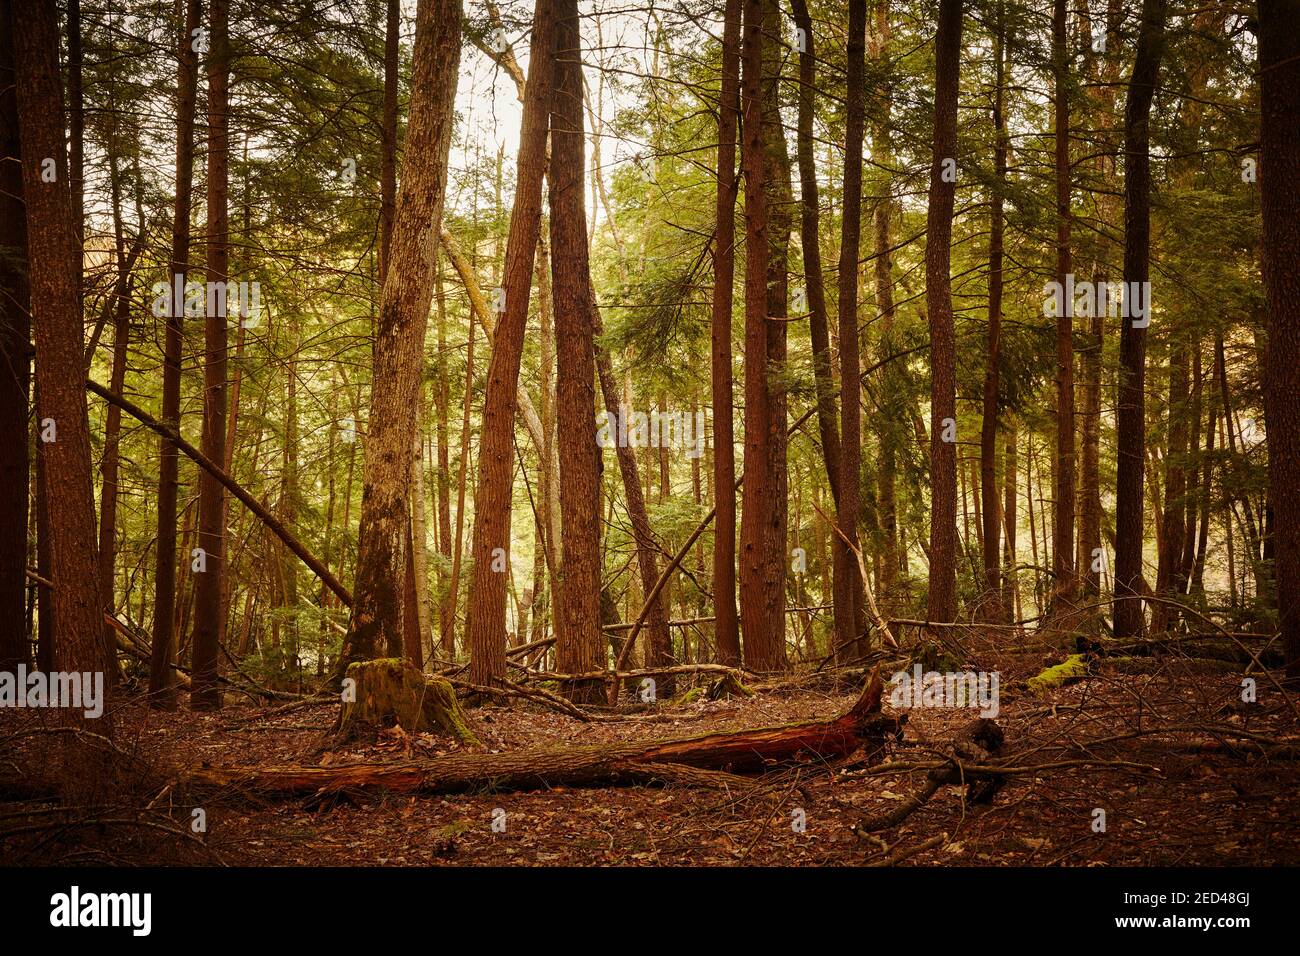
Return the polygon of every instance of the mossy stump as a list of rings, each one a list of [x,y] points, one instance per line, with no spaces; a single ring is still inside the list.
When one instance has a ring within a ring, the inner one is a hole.
[[[344,679],[344,697],[336,734],[340,740],[355,738],[363,732],[397,724],[409,733],[430,732],[446,733],[465,745],[478,745],[478,741],[464,718],[451,684],[439,678],[428,678],[406,660],[394,658],[383,658],[352,663],[347,669]]]

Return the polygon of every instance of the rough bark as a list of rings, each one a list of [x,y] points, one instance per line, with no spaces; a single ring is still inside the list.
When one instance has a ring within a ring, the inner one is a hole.
[[[494,569],[494,553],[507,553],[515,451],[513,437],[519,372],[541,216],[541,193],[554,66],[554,0],[537,0],[517,164],[515,196],[507,241],[504,283],[504,312],[499,318],[488,369],[481,426],[472,538],[474,554],[466,632],[471,654],[470,681],[489,687],[504,678],[506,641],[505,620],[507,583],[503,572]]]
[[[15,67],[11,0],[0,0],[0,432],[12,438],[0,450],[0,499],[7,503],[0,510],[0,671],[15,672],[17,665],[31,660],[24,623],[28,540],[30,463],[28,409],[30,385],[30,328],[27,257],[27,225],[24,199],[18,109],[15,91]]]
[[[372,658],[388,647],[401,647],[404,610],[402,599],[409,515],[411,435],[415,432],[425,335],[432,296],[434,254],[442,214],[460,49],[461,0],[421,0],[417,7],[410,114],[404,162],[393,227],[390,263],[381,295],[374,350],[374,370],[363,473],[363,492],[354,601],[338,672],[355,661]]]
[[[1145,366],[1146,328],[1135,327],[1132,318],[1123,321],[1120,346],[1120,372],[1117,405],[1117,500],[1113,631],[1116,638],[1139,636],[1145,626],[1141,595],[1143,540],[1143,496],[1145,453]],[[1143,0],[1134,68],[1130,78],[1125,109],[1125,240],[1123,278],[1128,289],[1149,279],[1150,196],[1149,113],[1160,64],[1168,0]]]
[[[17,111],[21,144],[23,191],[27,214],[27,244],[32,322],[36,346],[37,424],[56,440],[43,442],[43,484],[49,511],[49,577],[52,581],[53,615],[58,624],[58,638],[46,667],[58,671],[103,672],[108,666],[102,636],[103,624],[88,417],[82,381],[84,342],[76,267],[80,251],[70,192],[67,187],[68,169],[61,124],[50,120],[63,114],[62,90],[58,67],[58,27],[54,1],[14,4],[12,12]],[[80,796],[107,783],[98,746],[70,733],[63,754],[67,796]],[[81,709],[59,707],[57,720],[76,731],[87,721]],[[93,728],[98,736],[112,738],[111,698]],[[56,181],[43,182],[42,163],[48,158],[55,159]]]
[[[774,602],[783,605],[784,592],[781,580],[770,581],[770,537],[781,529],[775,502],[779,489],[771,427],[775,413],[768,377],[768,321],[769,231],[764,147],[763,0],[745,0],[743,7],[742,44],[742,133],[741,160],[745,183],[746,259],[745,284],[745,479],[740,536],[740,602],[746,666],[756,671],[773,671],[785,668],[784,642],[770,626]]]
[[[219,709],[222,703],[218,666],[223,609],[221,599],[226,560],[226,530],[224,526],[224,487],[205,471],[199,479],[198,530],[199,565],[192,566],[196,574],[190,705],[193,710]],[[227,283],[229,264],[228,179],[229,167],[229,101],[230,57],[228,0],[212,0],[209,16],[210,51],[207,62],[208,91],[206,277],[210,291],[215,283]],[[201,449],[211,461],[224,461],[227,417],[227,361],[229,295],[215,301],[209,293],[204,323],[203,406]]]
[[[983,390],[980,456],[980,481],[982,502],[983,618],[996,623],[1009,619],[1002,597],[999,508],[996,467],[1000,384],[1004,222],[1003,209],[1008,147],[1004,110],[1005,88],[1005,13],[1003,3],[999,2],[994,47],[996,78],[992,115],[995,135],[994,158],[994,182],[991,188],[987,348]]]
[[[576,0],[557,0],[555,5],[556,33],[555,74],[551,113],[551,158],[549,176],[550,240],[557,365],[556,417],[560,450],[560,498],[563,557],[556,589],[557,616],[561,622],[556,647],[557,668],[581,673],[601,667],[606,659],[605,642],[600,630],[600,600],[601,582],[599,488],[601,464],[593,415],[596,405],[593,307],[585,201],[584,138],[580,24]],[[574,699],[600,699],[600,685],[566,688]]]
[[[678,765],[699,770],[724,769],[730,772],[760,772],[792,762],[826,761],[845,756],[862,747],[875,748],[901,728],[898,719],[880,714],[881,682],[875,676],[852,709],[832,720],[639,742],[540,748],[497,754],[452,754],[425,761],[393,764],[362,764],[340,767],[195,768],[184,779],[192,787],[236,787],[259,793],[310,793],[356,787],[370,787],[401,792],[459,792],[489,788],[500,790],[534,789],[559,785],[601,785],[627,780],[641,780],[662,764]]]
[[[944,181],[945,161],[955,163],[957,142],[957,105],[962,19],[962,0],[940,0],[936,53],[936,85],[932,159],[928,201],[925,261],[926,273],[926,299],[931,345],[931,369],[930,473],[932,498],[927,619],[947,623],[956,617],[957,469],[956,442],[943,441],[943,434],[956,423],[956,387],[955,336],[950,271],[952,223],[956,181]]]
[[[1300,5],[1293,0],[1258,0],[1261,92],[1260,188],[1263,219],[1263,273],[1267,297],[1268,345],[1264,393],[1269,446],[1269,476],[1274,495],[1274,573],[1277,586],[1279,619],[1289,681],[1300,681],[1300,499],[1294,492],[1300,485],[1300,188],[1295,179],[1300,164],[1300,131],[1295,123],[1300,110]]]

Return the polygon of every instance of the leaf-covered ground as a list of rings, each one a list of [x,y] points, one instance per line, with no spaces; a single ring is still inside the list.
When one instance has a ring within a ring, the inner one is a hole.
[[[348,794],[327,799],[263,799],[243,791],[207,794],[200,807],[173,782],[181,768],[197,765],[320,764],[426,757],[456,749],[447,739],[393,729],[367,744],[330,750],[328,730],[337,708],[319,703],[287,711],[235,703],[216,714],[158,713],[130,704],[116,713],[118,746],[136,756],[149,788],[122,805],[68,809],[19,787],[0,785],[0,852],[14,862],[172,862],[286,865],[858,865],[900,860],[906,865],[1231,865],[1300,863],[1300,753],[1276,746],[1297,738],[1293,706],[1264,674],[1258,677],[1258,702],[1241,703],[1241,676],[1206,674],[1179,660],[1152,661],[1151,674],[1117,674],[1104,661],[1091,678],[1036,697],[1023,691],[1023,681],[1061,655],[1023,654],[1001,658],[1005,784],[989,806],[967,801],[965,787],[949,786],[897,826],[861,834],[855,824],[891,809],[924,784],[924,764],[974,715],[968,710],[912,709],[903,740],[869,763],[860,756],[831,765],[808,764],[771,770],[757,789],[739,793],[672,785],[444,795]],[[467,712],[486,750],[658,738],[835,716],[853,703],[853,690],[808,680],[764,689],[756,698],[699,701],[587,724],[528,703],[476,707]],[[34,737],[12,736],[46,715],[29,711],[0,711],[0,777],[33,781]]]

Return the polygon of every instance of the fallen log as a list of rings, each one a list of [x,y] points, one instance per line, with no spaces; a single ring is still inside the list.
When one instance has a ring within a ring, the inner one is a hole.
[[[900,718],[882,715],[880,708],[883,684],[875,672],[856,703],[844,714],[830,721],[812,721],[772,727],[659,740],[611,744],[536,748],[501,754],[457,753],[425,760],[396,763],[364,763],[326,767],[284,766],[229,768],[203,766],[189,772],[180,782],[194,788],[242,788],[264,794],[297,794],[371,788],[403,792],[450,792],[535,789],[561,785],[599,785],[650,779],[667,779],[680,782],[710,779],[728,781],[732,777],[711,777],[690,771],[720,771],[726,774],[757,772],[788,763],[826,761],[847,756],[861,747],[881,746],[886,737],[898,734]]]

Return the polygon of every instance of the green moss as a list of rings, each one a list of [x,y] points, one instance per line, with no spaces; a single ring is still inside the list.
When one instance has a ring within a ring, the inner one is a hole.
[[[383,658],[350,664],[345,675],[345,697],[340,715],[337,734],[342,740],[356,736],[364,729],[398,724],[409,733],[442,731],[466,745],[477,745],[478,741],[465,720],[451,685],[445,680],[425,677],[418,669],[403,659]]]
[[[1027,682],[1027,690],[1036,695],[1041,695],[1052,689],[1083,678],[1087,675],[1087,665],[1083,654],[1073,654],[1062,663],[1047,668]]]

